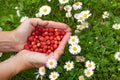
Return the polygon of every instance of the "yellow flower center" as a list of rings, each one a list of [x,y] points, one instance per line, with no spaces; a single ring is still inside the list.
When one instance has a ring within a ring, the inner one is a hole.
[[[104,16],[108,16],[107,12],[105,15],[104,13]]]
[[[120,57],[120,52],[118,55],[119,59]]]
[[[79,6],[79,2],[74,3],[78,6]]]
[[[68,7],[66,7],[67,12],[70,8]]]
[[[72,42],[75,42],[75,38],[72,38]]]
[[[120,27],[118,25],[114,27],[118,29]]]
[[[82,15],[85,17],[86,17],[89,15],[87,14]]]
[[[83,17],[79,17],[79,20],[83,20]]]
[[[80,56],[79,58],[76,58],[76,61],[81,61],[81,60]]]
[[[84,23],[82,25],[85,27],[88,25]]]
[[[92,67],[92,64],[88,64],[88,67]]]
[[[87,71],[86,74],[89,75],[90,75],[90,71]]]
[[[44,7],[43,12],[47,12],[47,9],[45,8]]]
[[[84,27],[80,25],[76,27],[79,29],[82,29]]]
[[[73,47],[73,50],[76,51],[77,49],[77,47]]]
[[[55,79],[57,77],[54,73],[52,77]]]
[[[41,72],[45,72],[45,71],[44,67],[41,71]]]
[[[54,65],[53,64],[52,60],[51,62],[49,62],[50,65]]]
[[[68,69],[70,67],[72,66],[69,64],[67,64]]]
[[[67,0],[62,0],[64,2]]]

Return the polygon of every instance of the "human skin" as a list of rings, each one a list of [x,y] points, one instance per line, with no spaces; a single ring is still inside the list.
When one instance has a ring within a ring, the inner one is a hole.
[[[0,32],[0,51],[5,52],[11,52],[9,51],[15,52],[19,52],[16,55],[0,63],[0,80],[7,80],[13,76],[24,70],[32,68],[39,68],[41,66],[45,65],[46,61],[50,58],[54,58],[54,59],[58,60],[61,55],[63,54],[65,46],[71,34],[70,32],[71,30],[66,24],[52,21],[44,21],[40,19],[36,18],[32,18],[25,20],[19,27],[14,30],[10,31]],[[42,27],[46,26],[44,27],[51,27],[61,29],[65,31],[66,33],[61,42],[60,43],[60,44],[56,50],[48,55],[49,54],[45,54],[31,51],[27,50],[24,50],[24,47],[23,49],[25,42],[26,44],[27,38],[35,28],[37,26]]]

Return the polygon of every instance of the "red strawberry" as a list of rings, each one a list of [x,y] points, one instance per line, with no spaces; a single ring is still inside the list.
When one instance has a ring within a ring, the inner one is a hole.
[[[48,31],[53,33],[54,32],[54,28],[48,28]]]
[[[34,40],[34,36],[29,36],[28,39],[28,41],[33,41]]]
[[[27,44],[25,44],[24,47],[24,49],[29,49],[29,45]]]

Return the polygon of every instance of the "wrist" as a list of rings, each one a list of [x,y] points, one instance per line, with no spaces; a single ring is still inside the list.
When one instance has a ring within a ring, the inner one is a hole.
[[[16,46],[14,45],[16,45],[13,33],[13,31],[3,31],[5,32],[0,32],[0,39],[1,37],[0,42],[0,51],[5,52],[12,51],[16,51]]]
[[[7,60],[0,63],[0,71],[1,69],[0,76],[1,74],[0,79],[1,80],[7,80],[17,74],[22,71],[30,68],[29,65],[28,61],[27,63],[26,61],[22,56],[17,54],[18,55],[16,55],[12,57]]]

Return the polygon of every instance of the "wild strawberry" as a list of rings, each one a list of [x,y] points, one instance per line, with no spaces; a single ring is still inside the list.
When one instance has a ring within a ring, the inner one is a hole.
[[[60,31],[60,33],[63,37],[64,36],[66,32],[64,31]]]
[[[39,35],[39,31],[35,31],[35,34],[38,35]]]
[[[47,53],[49,54],[53,51],[50,50],[48,50]]]
[[[44,32],[44,35],[47,36],[48,34],[48,32]]]
[[[27,44],[26,44],[23,46],[25,47],[23,48],[28,50],[29,49],[29,45]]]
[[[37,48],[36,47],[35,52],[38,52],[40,50]]]
[[[41,43],[37,43],[37,47],[40,47]]]
[[[54,31],[57,32],[58,30],[59,29],[55,28]]]
[[[57,40],[60,41],[61,39],[61,37],[60,36],[56,36]]]
[[[45,53],[47,52],[47,50],[43,48],[42,52]]]
[[[33,41],[34,40],[34,36],[29,36],[28,39],[28,41]]]
[[[49,36],[53,36],[54,34],[50,32],[49,35]]]
[[[54,40],[54,44],[58,44],[60,43],[56,40],[55,42]]]
[[[41,41],[45,41],[47,40],[43,37],[39,37],[39,40]]]
[[[50,40],[47,40],[46,43],[47,44],[49,45],[50,44]]]
[[[37,43],[34,41],[30,43],[33,45],[35,45]]]
[[[54,44],[53,47],[55,49],[57,49],[58,45],[56,44]]]
[[[36,35],[35,32],[32,32],[32,35],[35,36]]]
[[[55,38],[52,36],[50,36],[50,40],[53,40]]]
[[[46,44],[43,48],[46,49],[48,48]]]
[[[56,37],[57,36],[61,33],[57,31],[55,33]]]
[[[53,33],[54,32],[54,28],[48,28],[48,31]]]
[[[49,48],[53,51],[55,49],[52,47]]]
[[[50,37],[49,36],[45,36],[45,39],[48,40],[49,40]]]

